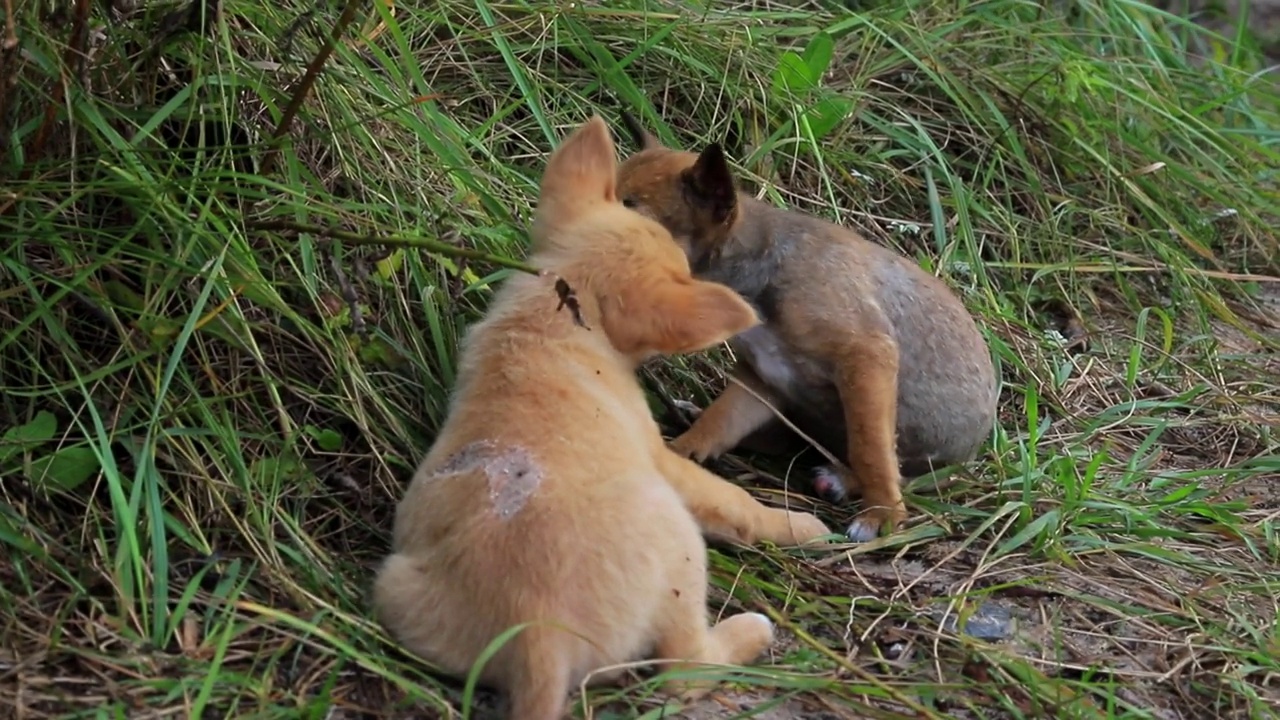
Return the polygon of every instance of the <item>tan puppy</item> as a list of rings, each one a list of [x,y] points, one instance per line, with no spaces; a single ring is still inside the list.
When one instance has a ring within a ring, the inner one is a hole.
[[[491,642],[511,627],[532,622],[487,663],[480,682],[508,693],[512,720],[559,720],[565,711],[568,693],[598,668],[654,656],[674,661],[744,664],[755,659],[773,640],[772,624],[762,614],[739,614],[709,628],[704,534],[744,542],[804,543],[830,532],[813,515],[766,508],[748,494],[667,449],[634,373],[640,361],[655,354],[693,353],[758,324],[753,309],[727,287],[692,279],[686,258],[661,225],[624,208],[617,200],[615,150],[606,125],[597,115],[576,131],[550,158],[539,192],[532,263],[555,276],[516,276],[506,281],[483,320],[466,335],[449,417],[397,508],[392,550],[375,579],[374,604],[378,617],[401,643],[448,674],[464,676]],[[555,275],[575,291],[581,325],[570,308],[558,310]],[[706,686],[685,684],[669,690],[699,694]]]
[[[947,285],[904,257],[820,218],[768,205],[737,189],[721,147],[712,143],[700,155],[666,148],[627,114],[622,115],[641,150],[620,165],[618,192],[624,204],[662,222],[686,251],[696,277],[729,285],[758,308],[765,322],[729,341],[738,359],[733,375],[753,392],[732,383],[671,446],[678,452],[701,461],[746,442],[756,447],[770,442],[770,427],[779,425],[770,404],[832,453],[847,460],[851,476],[820,466],[813,483],[818,494],[838,502],[849,489],[862,495],[863,510],[846,531],[852,541],[867,541],[906,517],[900,486],[901,475],[919,476],[935,468],[972,459],[994,426],[998,387],[989,350],[971,315]]]

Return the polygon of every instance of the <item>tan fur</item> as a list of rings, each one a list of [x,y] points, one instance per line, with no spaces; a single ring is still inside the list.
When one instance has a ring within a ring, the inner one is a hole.
[[[484,319],[468,330],[448,419],[396,510],[392,555],[380,566],[372,599],[378,618],[404,646],[450,675],[465,676],[487,645],[510,627],[533,622],[491,659],[480,681],[508,693],[512,720],[557,720],[564,715],[568,693],[595,669],[647,657],[696,662],[743,664],[754,660],[773,640],[772,624],[761,614],[740,614],[708,627],[704,534],[750,543],[798,544],[829,533],[813,515],[773,509],[666,448],[635,376],[636,365],[648,356],[699,351],[759,323],[753,309],[725,286],[692,280],[686,259],[660,225],[624,208],[616,199],[614,146],[603,120],[595,116],[562,144],[548,162],[539,197],[532,263],[564,279],[576,293],[586,327],[576,326],[569,308],[559,310],[554,277],[517,276],[505,282]],[[705,686],[672,686],[695,695]]]
[[[847,529],[851,540],[868,540],[906,518],[900,487],[901,475],[921,475],[936,467],[971,460],[993,427],[998,389],[990,353],[975,323],[955,294],[942,282],[907,259],[848,230],[815,217],[771,206],[736,190],[727,161],[716,144],[697,154],[666,148],[628,116],[623,117],[641,148],[619,167],[618,193],[624,204],[664,224],[689,258],[696,277],[730,285],[759,309],[765,321],[729,341],[739,359],[732,374],[826,448],[847,460],[850,472],[844,477],[820,467],[815,489],[836,501],[848,490],[861,493],[864,510]],[[733,383],[670,446],[700,461],[738,446],[767,446],[778,421],[753,393]]]

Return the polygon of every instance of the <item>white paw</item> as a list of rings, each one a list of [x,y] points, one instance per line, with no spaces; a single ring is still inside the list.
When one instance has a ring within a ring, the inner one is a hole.
[[[692,418],[698,418],[702,412],[702,409],[690,401],[678,400],[673,400],[673,405],[678,409],[690,416]]]
[[[746,632],[748,655],[752,659],[757,658],[771,646],[776,638],[774,623],[765,615],[758,613],[744,613],[740,615],[743,622],[756,626]]]
[[[867,542],[876,538],[879,534],[880,522],[872,518],[869,517],[856,520],[848,527],[846,534],[851,541],[856,543]]]
[[[772,634],[774,630],[774,624],[768,616],[760,613],[743,613],[743,615],[751,618],[761,624]]]

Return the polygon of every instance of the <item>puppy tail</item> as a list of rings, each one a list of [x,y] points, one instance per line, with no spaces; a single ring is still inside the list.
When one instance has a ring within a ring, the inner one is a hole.
[[[571,678],[569,650],[566,641],[571,637],[562,630],[540,626],[533,626],[527,628],[511,641],[516,645],[511,677],[508,689],[510,705],[509,720],[562,720],[567,709]]]

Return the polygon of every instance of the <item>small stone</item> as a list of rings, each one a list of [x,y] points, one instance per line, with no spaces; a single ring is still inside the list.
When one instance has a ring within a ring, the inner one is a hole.
[[[964,628],[964,633],[980,640],[997,641],[1006,639],[1013,635],[1015,628],[1015,621],[1011,613],[1007,608],[991,603],[983,603],[969,616]],[[957,612],[950,612],[942,621],[943,628],[949,632],[955,632],[958,616]],[[941,618],[943,611],[938,611],[934,616]]]

